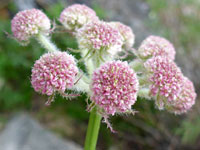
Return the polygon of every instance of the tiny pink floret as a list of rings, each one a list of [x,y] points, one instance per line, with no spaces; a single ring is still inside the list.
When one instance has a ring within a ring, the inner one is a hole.
[[[47,53],[40,57],[40,59],[36,61],[32,70],[32,75],[31,82],[33,87],[37,92],[48,95],[49,96],[54,94],[55,92],[64,93],[67,88],[71,88],[74,84],[76,75],[77,75],[78,71],[75,60],[73,56],[68,54],[65,52],[54,52],[52,53]]]
[[[149,58],[155,56],[164,56],[169,58],[173,60],[175,59],[175,56],[176,52],[174,47],[169,41],[164,38],[157,36],[150,36],[146,38],[142,43],[138,50],[139,56],[142,58],[146,58],[144,59]]]
[[[11,22],[11,26],[14,37],[19,41],[28,41],[30,37],[31,37],[40,33],[47,34],[48,34],[51,27],[50,21],[48,17],[41,11],[37,9],[28,9],[30,10],[26,10],[18,12],[12,20]]]
[[[95,102],[98,106],[104,110],[106,114],[110,114],[114,115],[116,113],[123,113],[131,110],[131,107],[136,101],[138,89],[139,84],[136,75],[136,73],[129,67],[127,62],[117,61],[112,61],[102,65],[101,67],[94,72],[92,79],[92,83],[91,87],[92,91],[92,95],[91,100]]]
[[[76,30],[80,28],[85,24],[89,23],[90,22],[94,22],[99,20],[99,19],[96,15],[95,11],[85,5],[79,4],[74,4],[64,9],[61,14],[59,20],[64,26],[66,29],[71,30]]]
[[[173,101],[176,100],[180,93],[182,84],[183,76],[181,71],[173,61],[167,57],[157,56],[158,57],[154,57],[146,61],[144,65],[145,67],[149,72],[149,81],[151,82],[150,91],[151,95],[155,97],[156,101],[156,105],[157,105],[159,109],[163,109],[165,104]]]

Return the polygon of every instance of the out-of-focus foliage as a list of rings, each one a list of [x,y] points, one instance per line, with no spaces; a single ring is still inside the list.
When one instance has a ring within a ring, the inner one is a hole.
[[[182,136],[182,141],[187,144],[188,143],[194,144],[195,143],[197,138],[198,138],[200,131],[200,127],[199,129],[200,123],[200,118],[194,118],[196,119],[192,121],[190,120],[191,121],[187,120],[183,121],[182,126],[182,127],[177,129],[176,133]]]
[[[168,0],[170,1],[165,0],[158,2],[154,0],[147,0],[147,1],[150,5],[152,9],[151,10],[150,17],[155,20],[154,21],[152,27],[157,30],[157,29],[161,29],[160,30],[164,35],[169,37],[169,34],[174,37],[170,37],[176,45],[182,47],[187,51],[191,51],[191,44],[194,45],[199,43],[198,40],[199,42],[200,18],[199,12],[200,8],[200,2],[196,0],[189,0],[191,1],[185,0],[178,1]]]

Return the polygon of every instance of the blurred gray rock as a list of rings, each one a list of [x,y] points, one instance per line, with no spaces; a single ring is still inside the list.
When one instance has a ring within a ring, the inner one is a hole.
[[[70,141],[65,141],[61,139],[60,139],[51,133],[51,132],[44,129],[34,120],[29,116],[24,114],[19,114],[10,120],[0,135],[0,150],[81,150],[81,147],[74,143]]]

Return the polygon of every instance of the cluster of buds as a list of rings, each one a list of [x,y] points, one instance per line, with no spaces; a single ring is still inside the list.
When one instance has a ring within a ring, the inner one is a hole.
[[[48,104],[52,101],[55,94],[60,94],[65,97],[70,96],[65,93],[68,89],[78,92],[86,92],[91,101],[88,105],[88,110],[97,109],[97,112],[103,116],[108,126],[112,129],[107,119],[111,115],[127,113],[133,113],[132,107],[135,103],[138,96],[143,96],[154,100],[157,108],[161,110],[164,109],[176,114],[181,114],[186,112],[195,104],[196,95],[193,83],[183,75],[180,69],[174,61],[175,57],[175,50],[173,45],[164,38],[156,36],[149,36],[144,40],[138,50],[133,53],[137,58],[133,60],[129,63],[126,61],[117,60],[119,52],[127,51],[132,49],[135,40],[135,36],[131,28],[119,22],[110,22],[100,21],[92,9],[84,5],[75,4],[64,9],[60,16],[59,22],[69,31],[73,32],[77,40],[80,52],[83,58],[81,59],[86,66],[87,72],[82,71],[77,66],[75,58],[66,51],[64,52],[58,50],[54,44],[50,42],[48,34],[51,27],[50,20],[41,10],[33,9],[22,11],[16,14],[12,21],[12,29],[14,37],[20,42],[29,40],[29,38],[34,37],[46,48],[48,52],[41,56],[32,69],[31,83],[35,91],[50,97]]]
[[[135,68],[139,63],[142,83],[141,90],[141,96],[147,97],[155,100],[155,104],[159,110],[165,109],[170,112],[175,114],[179,114],[186,113],[195,103],[196,95],[194,87],[192,82],[188,78],[184,76],[180,69],[174,61],[175,57],[175,50],[173,45],[167,40],[161,37],[155,36],[149,36],[144,40],[136,53],[138,57],[137,64],[132,63],[132,67]],[[143,90],[144,88],[144,92],[142,92]]]

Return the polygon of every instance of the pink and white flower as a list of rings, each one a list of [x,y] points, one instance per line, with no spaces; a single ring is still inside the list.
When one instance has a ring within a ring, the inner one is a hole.
[[[175,56],[176,52],[174,46],[167,40],[161,37],[157,36],[150,36],[148,37],[143,41],[138,50],[138,53],[141,58],[145,59],[156,56],[164,56],[169,58],[173,60],[175,59]]]
[[[120,22],[110,22],[111,25],[119,31],[123,39],[123,47],[126,49],[130,49],[133,45],[135,41],[135,36],[132,30],[129,26],[125,25]]]
[[[106,52],[112,55],[112,56],[116,54],[118,52],[122,50],[121,48],[123,43],[122,41],[122,37],[119,32],[119,31],[114,28],[108,23],[100,21],[98,22],[94,22],[87,24],[80,29],[77,33],[77,38],[80,50],[81,49],[86,49],[93,52],[94,53],[104,53]]]
[[[33,8],[33,9],[26,10],[18,12],[12,20],[11,22],[11,26],[13,34],[16,39],[21,42],[26,41],[28,41],[31,37],[40,33],[47,34],[48,34],[51,27],[51,24],[49,19],[42,11]]]
[[[92,79],[92,83],[91,87],[92,93],[91,100],[108,114],[114,115],[116,113],[123,113],[127,112],[131,110],[131,107],[136,101],[138,89],[139,84],[136,75],[136,73],[129,67],[127,62],[117,61],[112,61],[104,64],[94,72]]]
[[[185,76],[183,81],[182,79],[182,88],[180,93],[177,98],[177,99],[169,103],[167,107],[168,111],[169,111],[176,114],[180,114],[185,113],[195,104],[195,100],[197,95],[195,92],[195,89],[193,83],[187,78]]]
[[[31,82],[34,89],[38,92],[42,94],[45,94],[49,96],[55,94],[55,92],[62,93],[64,93],[66,89],[70,88],[74,85],[76,74],[77,76],[78,70],[75,60],[73,56],[66,53],[67,52],[62,52],[56,51],[58,52],[47,53],[40,57],[40,59],[36,61],[32,70]]]
[[[183,76],[181,71],[177,66],[174,61],[173,61],[167,57],[157,56],[158,57],[154,57],[148,60],[144,63],[145,68],[147,69],[148,75],[147,77],[150,83],[150,94],[152,97],[153,95],[156,100],[156,104],[159,109],[163,109],[165,105],[177,99],[181,91],[182,84],[183,80]]]
[[[74,31],[80,28],[84,25],[90,22],[95,22],[99,20],[99,19],[96,15],[95,11],[85,5],[78,4],[74,4],[64,9],[61,14],[59,20],[64,26],[66,29]]]

